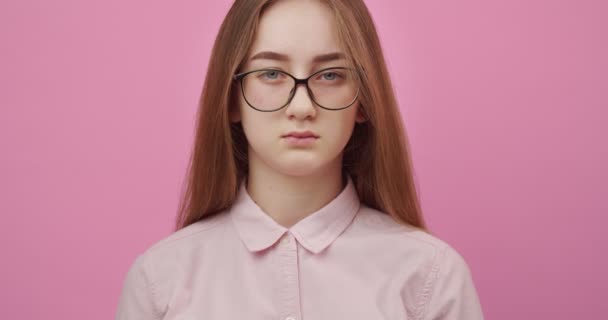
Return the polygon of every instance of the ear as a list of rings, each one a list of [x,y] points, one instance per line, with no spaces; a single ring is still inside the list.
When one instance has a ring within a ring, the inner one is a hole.
[[[360,105],[358,105],[357,108],[357,112],[356,119],[355,119],[357,123],[362,123],[367,121],[367,118],[364,111],[363,107]]]
[[[231,98],[229,104],[229,114],[230,122],[235,123],[240,122],[241,120],[240,108],[239,101],[239,97],[237,91],[233,88],[231,91]]]
[[[241,117],[239,107],[238,105],[232,105],[229,110],[229,114],[230,122],[236,123],[241,121]]]

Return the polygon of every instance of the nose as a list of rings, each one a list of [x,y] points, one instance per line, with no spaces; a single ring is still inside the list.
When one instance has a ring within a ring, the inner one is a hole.
[[[316,115],[316,109],[313,101],[308,92],[305,83],[298,83],[294,89],[295,90],[294,95],[291,101],[287,107],[286,112],[288,116],[293,116],[297,118],[304,118]]]

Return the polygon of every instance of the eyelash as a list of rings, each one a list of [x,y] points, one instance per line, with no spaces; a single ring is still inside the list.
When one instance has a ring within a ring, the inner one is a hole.
[[[326,71],[328,72],[323,72],[318,75],[319,76],[323,76],[329,74],[333,74],[337,77],[339,78],[343,78],[343,75],[336,71]],[[261,75],[264,76],[272,72],[285,72],[279,69],[272,69],[272,71],[269,70],[262,73]],[[332,81],[333,79],[332,80],[328,80],[328,81]],[[274,80],[273,78],[272,80]]]

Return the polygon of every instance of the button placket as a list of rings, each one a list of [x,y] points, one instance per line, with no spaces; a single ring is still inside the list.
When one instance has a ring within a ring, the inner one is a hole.
[[[298,247],[295,239],[288,231],[281,240],[278,250],[278,264],[278,281],[279,288],[278,292],[280,304],[280,320],[301,320],[300,299],[299,271],[298,262]]]

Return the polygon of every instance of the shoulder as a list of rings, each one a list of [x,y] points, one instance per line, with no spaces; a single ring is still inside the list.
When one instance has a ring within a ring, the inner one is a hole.
[[[435,256],[447,248],[449,244],[437,236],[427,231],[408,225],[397,222],[394,218],[385,213],[362,204],[360,211],[353,223],[353,231],[358,234],[363,234],[369,237],[380,238],[385,241],[389,241],[398,248],[411,249],[417,250],[422,254],[426,254]]]
[[[161,282],[165,278],[170,278],[176,275],[193,259],[200,255],[201,252],[205,252],[207,247],[214,243],[219,231],[229,218],[228,214],[223,212],[196,222],[176,231],[152,244],[140,254],[141,263],[144,269],[149,271],[151,278]]]
[[[223,212],[191,224],[170,234],[167,236],[158,240],[147,248],[141,255],[144,260],[153,261],[160,261],[169,258],[175,258],[179,255],[185,254],[207,244],[206,240],[213,236],[215,231],[226,223],[229,215]]]
[[[136,257],[129,272],[140,277],[137,279],[145,279],[146,285],[150,290],[152,299],[159,310],[163,310],[166,306],[178,280],[188,274],[190,268],[197,263],[196,260],[205,249],[216,237],[229,218],[228,214],[223,212],[184,227],[157,241],[147,248]],[[137,287],[144,287],[138,283]],[[130,277],[136,279],[134,275]]]
[[[385,254],[387,250],[391,250],[392,254],[386,256],[396,257],[391,261],[400,266],[397,272],[406,281],[408,289],[403,293],[407,298],[408,310],[414,315],[413,319],[481,319],[481,310],[470,268],[462,254],[446,241],[431,233],[414,227],[399,223],[387,214],[363,205],[353,225],[353,234],[363,240],[371,250],[382,250]],[[441,317],[452,313],[456,316]],[[452,301],[459,305],[451,306]]]
[[[397,222],[390,215],[364,205],[363,205],[352,226],[354,236],[365,238],[366,243],[372,243],[372,250],[379,250],[383,248],[390,248],[396,256],[406,257],[407,265],[425,273],[425,277],[430,283],[439,274],[469,274],[469,267],[463,256],[450,244],[438,236],[424,230]]]

